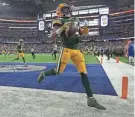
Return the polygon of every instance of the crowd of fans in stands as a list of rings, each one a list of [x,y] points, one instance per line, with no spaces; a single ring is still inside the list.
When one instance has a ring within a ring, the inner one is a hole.
[[[27,43],[25,44],[24,45],[24,52],[29,53],[31,52],[31,48],[34,48],[36,53],[48,53],[52,52],[53,48],[52,49],[53,45],[54,44],[41,44],[43,43],[33,44]],[[16,46],[19,44],[17,43],[6,43],[8,44],[0,44],[1,49],[0,47],[0,54],[2,52],[3,48],[1,48],[5,45],[6,45],[7,48],[10,52],[12,54],[16,52]]]
[[[13,28],[8,28],[11,27],[33,26],[33,27],[37,26],[37,22],[33,23],[24,23],[22,24],[7,22],[6,23],[0,22],[0,52],[1,54],[3,45],[7,45],[7,46],[11,53],[13,53],[15,50],[17,45],[17,41],[18,43],[19,39],[23,39],[25,43],[26,41],[25,48],[25,52],[30,52],[31,48],[34,48],[36,53],[51,53],[53,48],[51,47],[53,46],[52,44],[42,43],[43,39],[40,39],[38,36],[38,32],[36,28],[29,29],[31,28],[25,29],[26,28],[21,29]],[[84,47],[86,47],[93,51],[98,50],[109,48],[114,52],[119,50],[122,54],[124,52],[125,42],[126,41],[103,41],[106,40],[112,40],[118,38],[129,37],[133,37],[134,35],[134,22],[131,22],[127,23],[122,23],[112,24],[108,29],[108,30],[103,31],[102,34],[100,34],[96,36],[90,36],[84,37],[87,42],[83,41],[80,45],[81,50],[82,48],[85,49]],[[110,11],[113,12],[118,12],[124,10],[128,10],[133,9],[133,5],[129,5],[128,7],[121,7],[118,9]],[[102,40],[102,42],[100,41],[93,42],[89,42],[89,40]],[[60,47],[60,45],[58,42],[58,47]],[[47,41],[46,40],[47,38],[43,40]],[[49,39],[48,41],[50,41]]]
[[[117,8],[115,9],[111,9],[110,13],[111,12],[112,13],[117,12],[121,12],[122,11],[134,9],[134,0],[130,0],[130,2],[128,6],[123,4],[121,4],[117,5]]]
[[[111,41],[105,42],[107,41],[103,42],[84,42],[80,43],[79,47],[80,49],[80,50],[84,51],[88,51],[92,54],[93,54],[98,51],[100,52],[101,50],[105,51],[107,48],[111,48],[110,49],[115,55],[115,51],[120,51],[117,53],[120,53],[120,56],[124,55],[125,41],[123,40],[119,41]],[[52,53],[53,49],[53,44],[38,43],[36,44],[25,43],[24,46],[24,50],[26,53],[30,53],[31,52],[31,48],[34,48],[36,53]],[[11,54],[14,54],[16,50],[17,43],[9,43],[5,44],[0,44],[0,47],[3,47],[5,45],[7,46],[9,51],[10,51]],[[58,43],[57,44],[59,48],[58,49],[58,53],[60,49],[60,45],[62,44]],[[0,52],[2,52],[2,48],[0,48]]]
[[[134,26],[133,22],[129,22],[131,23],[120,23],[119,25],[111,26],[101,32],[100,31],[98,36],[89,36],[82,38],[85,40],[101,40],[110,39],[108,40],[112,39],[121,38],[133,37],[134,35]],[[23,38],[25,41],[30,42],[39,42],[44,39],[40,39],[38,33],[37,29],[10,29],[5,27],[1,27],[0,25],[0,42],[15,42],[19,39],[17,38]],[[10,28],[10,24],[9,22],[9,26]],[[44,40],[46,41],[45,37]]]

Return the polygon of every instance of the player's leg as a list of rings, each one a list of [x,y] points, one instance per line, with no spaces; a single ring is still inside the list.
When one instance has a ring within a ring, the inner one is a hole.
[[[19,53],[17,51],[16,55],[17,53],[17,57],[12,60],[12,61],[19,60]]]
[[[33,53],[33,59],[35,59],[35,56],[36,58],[34,51]]]
[[[110,56],[108,51],[107,54],[107,60],[111,59],[109,58]]]
[[[100,54],[99,50],[98,49],[98,58]]]
[[[129,63],[130,65],[134,65],[134,57],[133,56],[129,56]]]
[[[8,55],[10,55],[10,51],[8,51]]]
[[[75,65],[81,76],[81,80],[84,87],[86,91],[88,97],[93,97],[93,96],[90,86],[87,75],[87,72],[85,64],[85,60],[83,55],[79,50],[73,53],[75,54],[72,56],[71,57],[72,60]]]
[[[87,51],[87,57],[89,55],[89,51]]]
[[[25,59],[24,54],[22,51],[20,54],[19,52],[19,55],[22,59],[25,65],[26,62]]]
[[[33,59],[33,52],[31,52],[32,57]]]
[[[85,63],[85,60],[83,54],[78,50],[77,50],[72,53],[74,54],[71,54],[71,58],[77,69],[81,76],[81,81],[83,86],[84,86],[86,94],[87,94],[87,102],[88,106],[97,108],[98,109],[105,110],[106,108],[98,103],[94,98],[93,95],[90,85],[89,79],[88,78],[87,71]]]
[[[33,51],[31,54],[32,54],[33,59],[35,59],[35,55]]]
[[[55,58],[55,51],[53,51],[52,56],[54,60]]]
[[[135,61],[134,57],[133,55],[132,60],[133,64],[131,65],[134,65]]]
[[[38,78],[38,83],[42,83],[41,82],[44,78],[46,76],[57,75],[63,72],[67,64],[70,57],[70,54],[66,49],[62,48],[59,58],[58,63],[56,68],[52,69],[50,69],[46,71],[41,72]]]
[[[102,58],[103,56],[103,51],[101,54]]]
[[[131,65],[133,65],[133,57],[131,55]]]
[[[4,53],[4,57],[6,58],[7,54],[6,50]]]
[[[3,54],[6,59],[6,52],[4,51],[2,51],[2,56]]]
[[[53,57],[54,54],[54,49],[52,55]]]
[[[17,57],[12,60],[12,61],[19,60],[19,57]]]
[[[132,60],[131,56],[130,55],[128,59],[129,63],[130,65],[132,61]]]
[[[56,56],[57,52],[55,49],[54,54],[55,59],[56,61]]]

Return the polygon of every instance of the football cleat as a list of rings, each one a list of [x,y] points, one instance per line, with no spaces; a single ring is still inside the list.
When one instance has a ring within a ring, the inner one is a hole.
[[[87,105],[91,107],[93,107],[100,110],[106,110],[106,108],[100,104],[92,97],[88,97],[87,100]]]
[[[41,83],[44,78],[45,77],[44,72],[41,72],[39,76],[37,82],[38,80],[39,85]]]

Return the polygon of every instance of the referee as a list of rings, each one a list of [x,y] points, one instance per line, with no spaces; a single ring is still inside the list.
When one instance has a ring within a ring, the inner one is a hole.
[[[55,44],[54,43],[53,50],[52,56],[54,56],[55,61],[56,59],[57,49],[57,45]]]
[[[110,60],[110,50],[109,46],[106,50],[107,61],[108,60]]]
[[[35,58],[35,52],[34,48],[31,48],[31,53],[34,60]]]

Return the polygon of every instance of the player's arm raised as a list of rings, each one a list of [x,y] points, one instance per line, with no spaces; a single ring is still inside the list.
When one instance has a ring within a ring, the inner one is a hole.
[[[24,45],[22,45],[21,50],[22,51],[26,50],[25,49]]]
[[[60,21],[61,20],[54,20],[53,23],[53,28],[51,32],[50,37],[53,41],[55,41],[58,34],[59,35],[60,34],[62,30],[60,30],[62,25]]]
[[[79,27],[79,31],[78,29],[79,35],[83,35],[83,28]]]
[[[58,29],[61,27],[57,26],[54,26],[51,32],[50,37],[53,41],[55,41],[58,34]]]
[[[60,20],[56,20],[54,21],[53,22],[53,30],[51,31],[50,38],[54,40],[55,41],[57,36],[61,34],[61,32],[62,32],[66,29],[69,24],[70,23],[65,23],[63,26]]]

